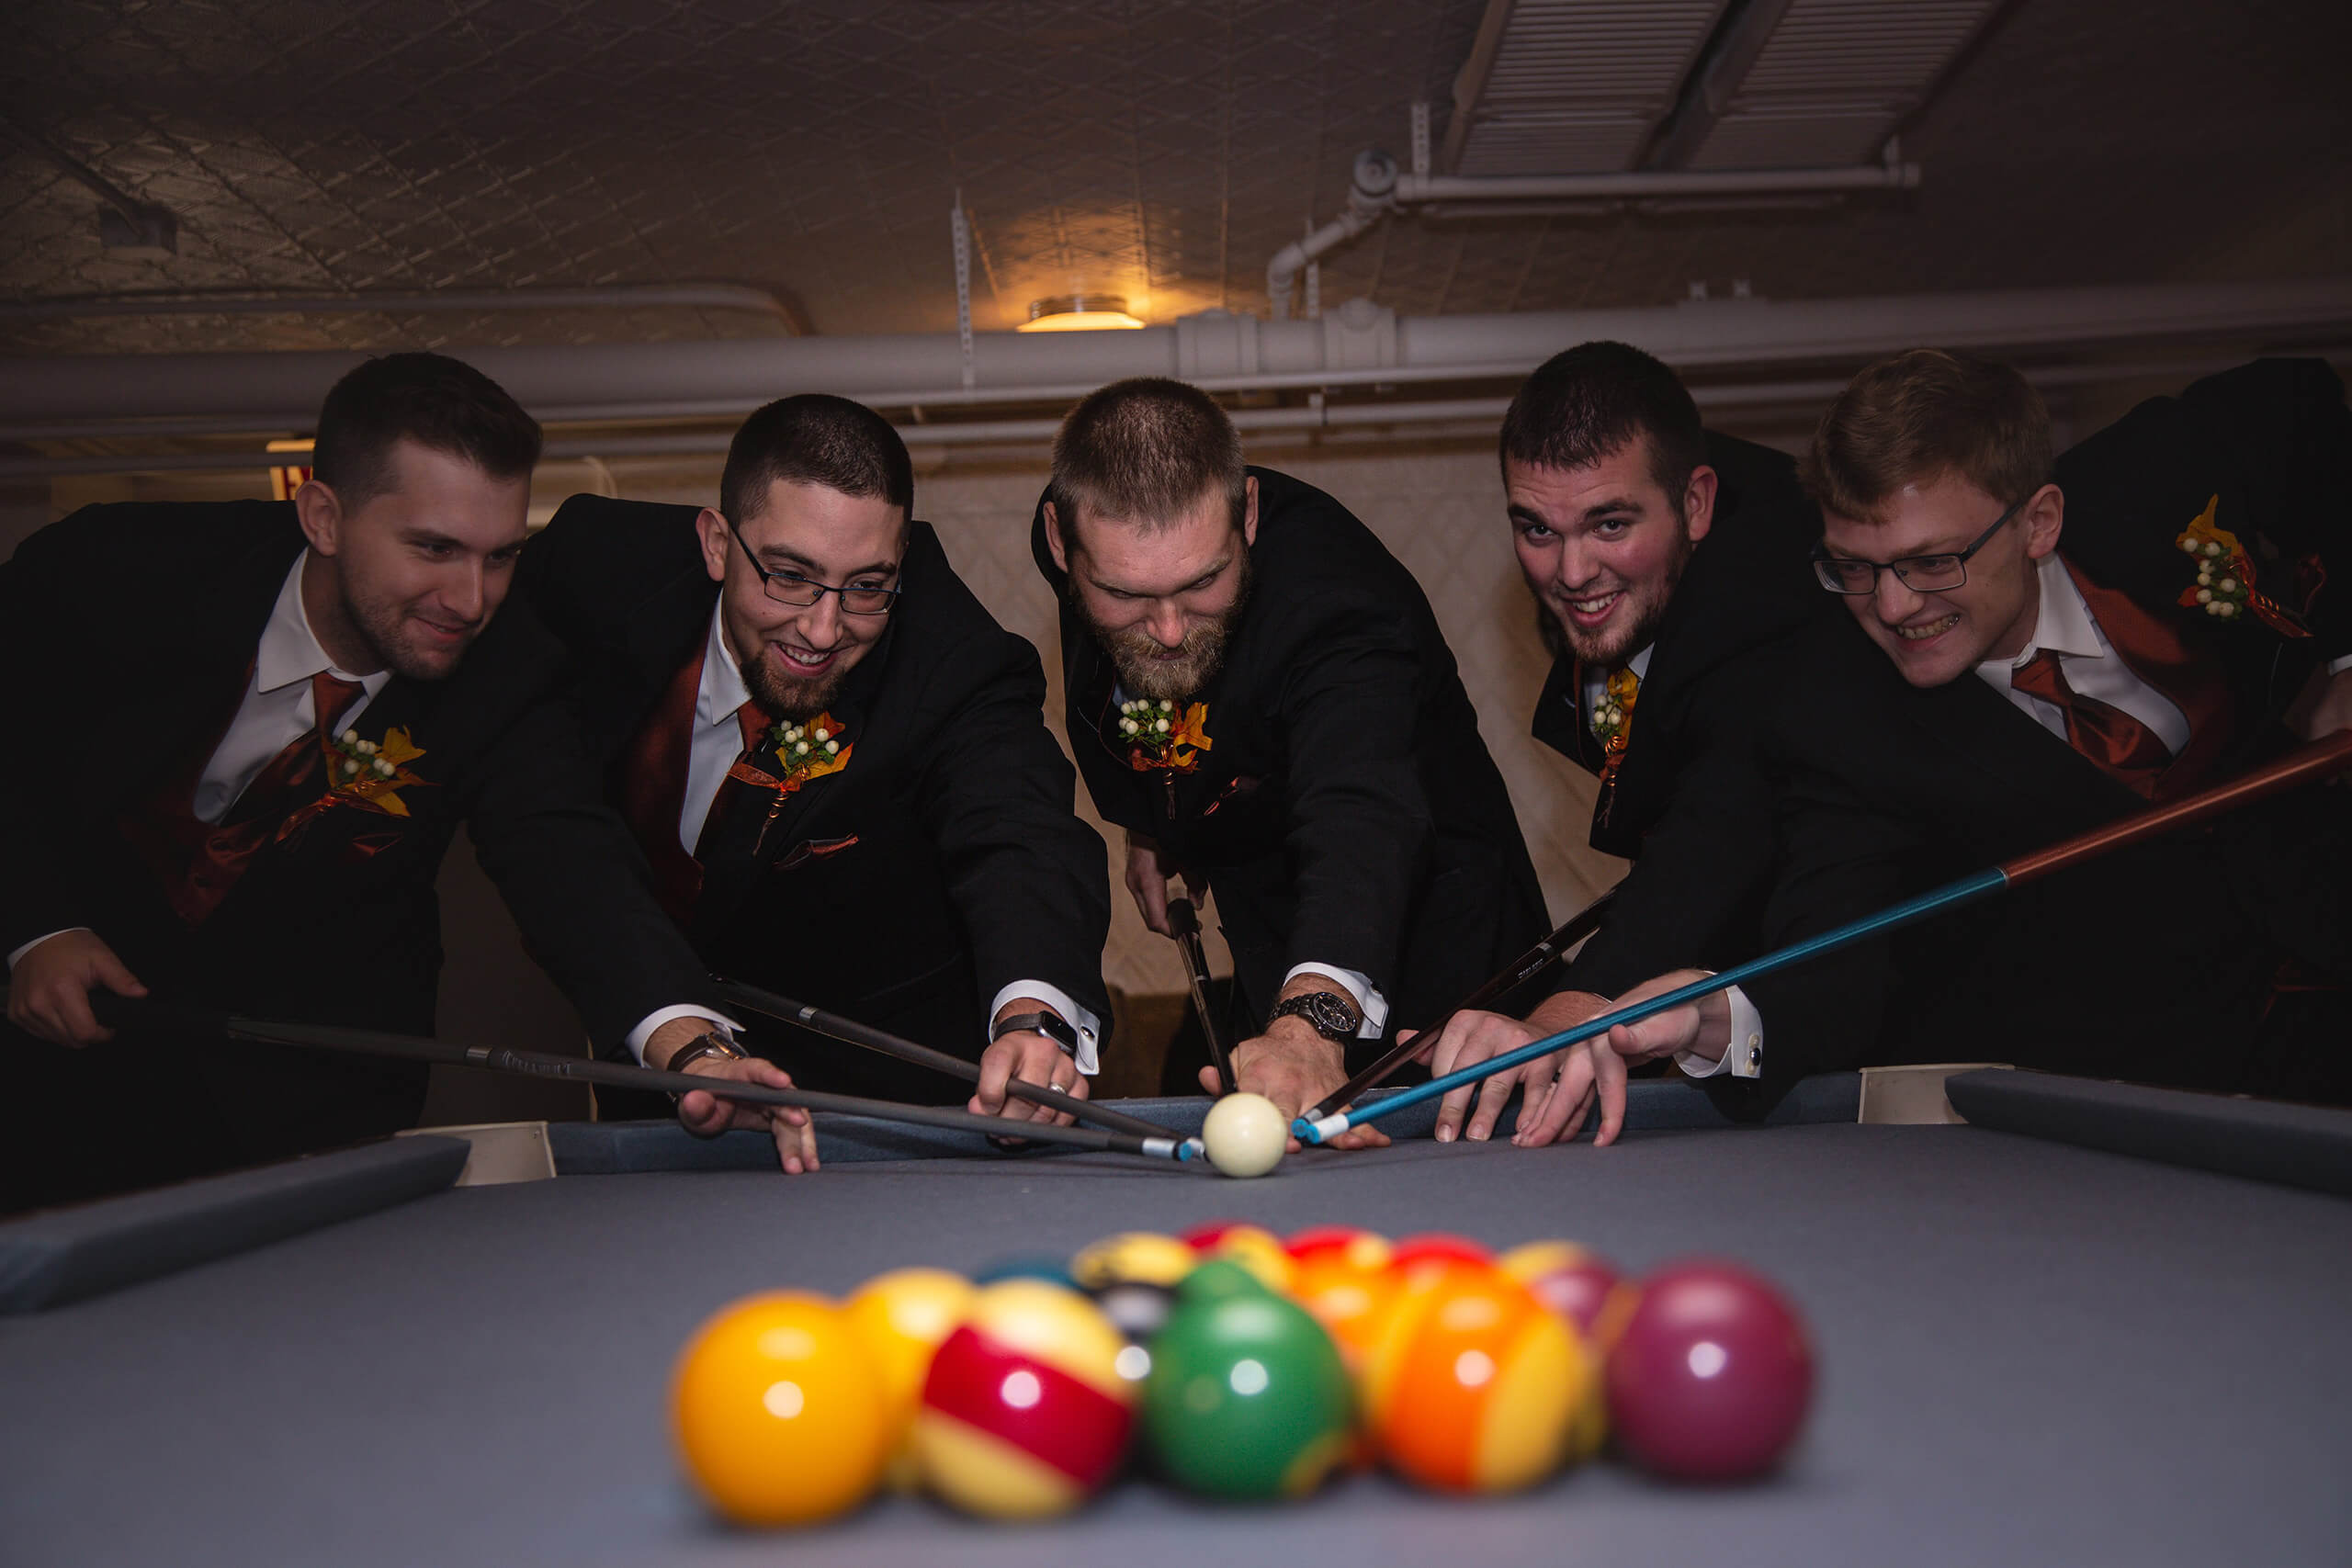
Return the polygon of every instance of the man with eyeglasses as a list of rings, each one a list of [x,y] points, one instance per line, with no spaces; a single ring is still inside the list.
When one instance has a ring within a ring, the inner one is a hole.
[[[1074,772],[1043,725],[1044,677],[1034,648],[1000,626],[955,573],[931,525],[911,519],[912,466],[897,431],[869,408],[813,393],[775,401],[753,413],[731,440],[717,509],[572,497],[525,553],[517,596],[573,651],[581,731],[651,869],[660,897],[711,970],[980,1062],[973,1110],[1026,1119],[1057,1115],[1004,1094],[1011,1076],[1083,1096],[1109,1013],[1099,966],[1108,926],[1107,870],[1100,839],[1073,814]],[[964,1096],[950,1077],[782,1026],[752,1037],[805,1088],[933,1103]],[[758,1073],[740,1044],[712,1033],[648,1065],[675,1068],[689,1059],[728,1077]],[[689,1123],[723,1126],[724,1113],[686,1097]],[[814,1168],[818,1154],[807,1140],[788,1168]]]
[[[1825,416],[1804,472],[1825,516],[1815,571],[1852,614],[1809,641],[1785,674],[1768,738],[1781,826],[1773,936],[1794,941],[1944,880],[2227,779],[2294,745],[2352,726],[2352,599],[2328,581],[2352,570],[2343,498],[2352,469],[2352,425],[2340,380],[2320,361],[2259,361],[2149,402],[2052,463],[2047,410],[2012,367],[1923,348],[1865,369]],[[1770,1102],[1798,1071],[1876,1062],[1996,1059],[2086,1074],[2312,1100],[2352,1100],[2352,812],[2340,787],[2294,792],[2185,834],[1756,985],[1756,1001],[1791,1049],[1777,1052],[1772,1084],[1723,1090],[1752,1110]],[[1622,1084],[1622,1065],[1723,1033],[1724,1006],[1684,1008],[1623,1032],[1596,1066]]]

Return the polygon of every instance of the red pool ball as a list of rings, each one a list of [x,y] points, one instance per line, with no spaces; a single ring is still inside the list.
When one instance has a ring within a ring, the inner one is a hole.
[[[1427,1233],[1405,1237],[1393,1245],[1388,1268],[1401,1274],[1416,1272],[1426,1266],[1462,1263],[1478,1267],[1491,1267],[1495,1261],[1491,1251],[1469,1238],[1448,1233]]]
[[[1665,1267],[1645,1278],[1608,1354],[1605,1382],[1610,1428],[1630,1459],[1658,1474],[1680,1480],[1720,1482],[1751,1478],[1774,1467],[1795,1439],[1809,1407],[1814,1371],[1807,1333],[1796,1311],[1774,1287],[1750,1271],[1728,1263],[1695,1260]]]

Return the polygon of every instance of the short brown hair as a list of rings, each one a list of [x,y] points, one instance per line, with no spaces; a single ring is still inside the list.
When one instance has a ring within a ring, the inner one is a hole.
[[[402,438],[468,461],[496,479],[527,478],[542,453],[542,434],[538,423],[499,385],[470,365],[443,355],[413,351],[370,358],[338,379],[327,395],[320,413],[311,457],[314,478],[335,491],[346,507],[385,492],[390,481],[390,457]]]
[[[1187,383],[1164,378],[1136,378],[1111,384],[1089,395],[1066,417],[1054,442],[1047,499],[1055,504],[1067,540],[1081,509],[1102,516],[1150,527],[1177,522],[1212,486],[1223,491],[1238,526],[1245,509],[1247,478],[1240,438],[1227,412],[1207,394]]]
[[[1918,347],[1873,365],[1860,373],[1826,412],[1799,470],[1804,487],[1826,513],[1865,521],[1878,515],[1886,501],[1905,485],[1955,473],[1996,500],[2015,506],[2052,479],[2052,455],[2049,413],[2043,399],[2013,367],[1934,349]]]
[[[895,427],[871,408],[835,395],[810,393],[779,399],[755,411],[731,438],[720,486],[720,513],[739,525],[756,517],[776,481],[814,484],[857,499],[881,499],[910,517],[913,477],[910,454]]]
[[[1584,343],[1553,356],[1528,377],[1511,400],[1501,428],[1498,446],[1501,463],[1565,470],[1589,467],[1646,436],[1651,474],[1679,513],[1693,470],[1706,461],[1705,434],[1695,401],[1674,371],[1654,356],[1625,344],[1605,340]]]

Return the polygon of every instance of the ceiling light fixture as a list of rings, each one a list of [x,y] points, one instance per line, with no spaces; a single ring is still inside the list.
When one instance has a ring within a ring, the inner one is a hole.
[[[1070,332],[1141,329],[1146,323],[1127,311],[1125,297],[1102,295],[1071,295],[1046,298],[1031,302],[1028,321],[1018,327],[1020,332]]]

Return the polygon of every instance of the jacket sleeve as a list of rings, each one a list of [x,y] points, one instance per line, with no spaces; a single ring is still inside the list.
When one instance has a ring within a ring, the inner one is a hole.
[[[1004,985],[1022,978],[1053,984],[1108,1021],[1110,1009],[1100,969],[1110,921],[1108,864],[1102,838],[1075,815],[1073,768],[1042,722],[1046,683],[1035,650],[1025,639],[994,627],[965,642],[938,665],[934,685],[917,705],[939,725],[920,781],[920,807],[940,855],[946,884],[970,941],[983,1009]]]
[[[96,923],[97,912],[84,894],[87,874],[77,864],[77,833],[59,829],[72,815],[53,793],[64,778],[89,767],[107,765],[90,751],[96,743],[73,697],[86,686],[41,676],[75,654],[83,640],[71,592],[80,570],[74,559],[73,521],[38,532],[0,565],[0,729],[19,750],[32,745],[60,759],[59,765],[32,766],[20,755],[0,770],[0,956],[52,931]]]
[[[1420,661],[1405,618],[1358,604],[1350,613],[1321,617],[1300,641],[1279,699],[1289,778],[1286,838],[1296,898],[1287,950],[1287,964],[1314,962],[1363,973],[1385,990],[1394,987],[1413,892],[1433,853],[1433,819],[1410,739],[1418,708]]]

